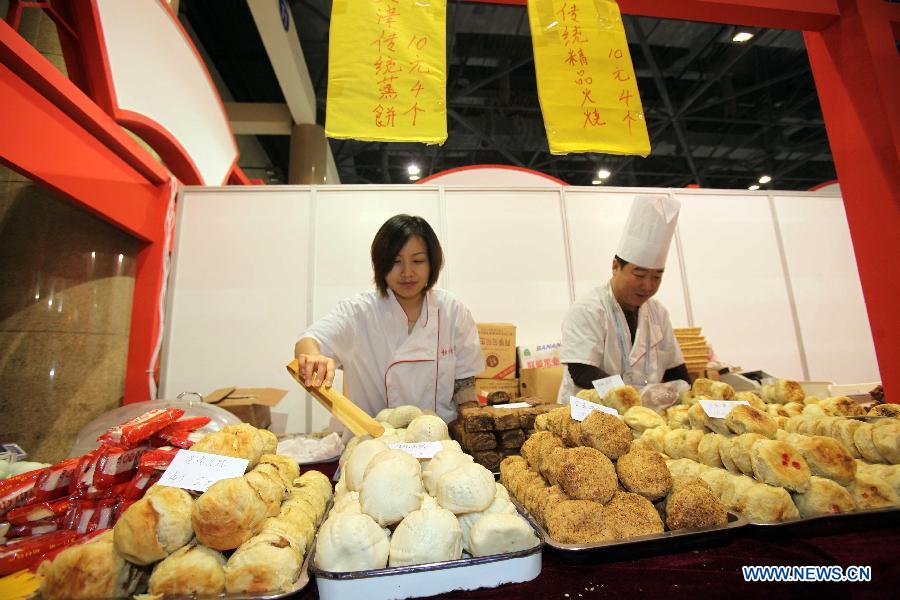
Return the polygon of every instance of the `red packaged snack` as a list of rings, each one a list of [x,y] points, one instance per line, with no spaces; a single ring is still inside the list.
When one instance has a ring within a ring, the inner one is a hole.
[[[58,498],[62,496],[67,495],[69,487],[82,457],[77,457],[61,461],[44,470],[39,476],[32,493],[35,502],[42,502]]]
[[[138,467],[138,471],[143,470],[154,469],[164,471],[169,465],[174,458],[178,451],[177,449],[154,449],[146,452],[141,456]]]
[[[152,468],[140,469],[138,471],[121,495],[122,499],[135,500],[142,498],[147,489],[158,481],[162,475],[162,471]]]
[[[53,532],[61,529],[60,523],[53,519],[30,523],[26,525],[19,525],[10,528],[9,537],[14,538],[21,538],[41,535]]]
[[[117,484],[129,481],[137,468],[140,457],[149,447],[145,445],[130,449],[111,446],[101,446],[100,451],[93,474],[92,486],[99,490],[106,489]]]
[[[210,417],[204,417],[190,417],[178,420],[160,431],[165,431],[171,429],[176,429],[190,432],[200,428],[212,422]]]
[[[188,449],[195,443],[189,437],[191,431],[167,428],[157,433],[151,438],[151,443],[156,446],[169,445],[179,448]]]
[[[97,505],[89,524],[88,523],[87,532],[92,532],[99,529],[106,529],[112,526],[116,507],[120,500],[118,497],[101,500]]]
[[[70,508],[65,518],[65,528],[75,531],[80,534],[88,533],[88,528],[98,505],[98,501],[94,500],[83,500],[70,506]]]
[[[32,504],[16,508],[11,510],[7,513],[6,517],[11,525],[20,526],[28,525],[38,521],[61,518],[66,514],[69,503],[69,498],[63,498],[52,502],[44,502]]]
[[[184,410],[173,408],[159,409],[149,411],[123,424],[111,428],[96,439],[102,443],[127,447],[131,447],[148,438],[156,432],[177,420],[184,414]]]
[[[32,491],[36,483],[37,479],[44,470],[41,469],[5,480],[6,484],[0,487],[0,518],[12,509],[32,502]]]
[[[70,496],[77,496],[79,489],[89,487],[93,479],[93,469],[99,452],[99,448],[81,457],[78,462],[69,485],[68,492]]]
[[[37,566],[45,553],[70,544],[79,537],[77,532],[63,530],[38,536],[27,538],[18,543],[11,543],[0,547],[0,576],[6,575],[22,569]]]

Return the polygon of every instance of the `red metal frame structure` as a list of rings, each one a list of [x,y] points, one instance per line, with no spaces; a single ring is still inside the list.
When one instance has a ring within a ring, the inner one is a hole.
[[[894,41],[900,36],[900,5],[878,0],[618,0],[622,13],[803,31],[841,187],[883,382],[889,399],[900,399],[900,337],[894,312],[895,299],[900,296],[900,266],[898,237],[900,214],[900,112],[890,109],[900,97],[900,62]],[[93,61],[83,38],[86,34],[66,8],[72,5],[75,18],[88,2],[28,2],[12,0],[9,13],[23,6],[40,6],[67,24],[61,36],[71,80],[64,78],[5,23],[0,23],[0,132],[0,160],[144,241],[139,255],[126,380],[125,402],[148,399],[147,371],[158,326],[156,303],[161,283],[165,210],[169,187],[167,172],[121,131],[115,121],[99,109],[86,72],[96,64],[76,64],[70,44],[77,44],[87,63]],[[247,183],[246,177],[236,169],[228,183]],[[469,0],[524,5],[527,0]]]

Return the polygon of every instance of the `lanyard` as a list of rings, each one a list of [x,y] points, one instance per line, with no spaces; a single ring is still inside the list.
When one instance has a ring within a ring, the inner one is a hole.
[[[620,347],[622,356],[622,362],[621,373],[623,378],[630,365],[630,352],[626,352],[626,347],[624,333],[621,321],[624,319],[624,313],[620,319],[619,313],[623,310],[614,299],[610,283],[607,287],[607,307],[613,318]],[[644,373],[645,380],[650,371],[650,343],[649,336],[646,336],[646,343]],[[637,329],[639,332],[641,323],[640,312],[638,312]],[[637,339],[637,330],[635,336],[635,342]]]

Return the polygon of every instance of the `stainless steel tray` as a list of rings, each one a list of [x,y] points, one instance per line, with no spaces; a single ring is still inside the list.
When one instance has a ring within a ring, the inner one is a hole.
[[[362,598],[369,600],[387,600],[431,596],[447,592],[497,587],[509,583],[520,583],[533,580],[541,573],[542,564],[543,534],[532,520],[523,515],[532,527],[540,543],[531,549],[484,557],[466,557],[455,560],[428,564],[350,572],[335,572],[322,570],[314,565],[315,546],[311,554],[310,570],[315,575],[319,596],[323,600]]]
[[[756,538],[795,537],[835,535],[877,528],[887,528],[900,526],[900,507],[888,508],[799,518],[771,523],[747,520],[747,533]]]
[[[615,561],[626,559],[681,552],[686,550],[713,545],[731,538],[746,525],[746,520],[736,514],[728,512],[728,522],[725,526],[667,531],[661,533],[587,545],[569,544],[555,541],[535,519],[528,515],[533,524],[542,534],[546,547],[575,560],[588,560],[592,562]],[[528,512],[517,504],[520,511]]]

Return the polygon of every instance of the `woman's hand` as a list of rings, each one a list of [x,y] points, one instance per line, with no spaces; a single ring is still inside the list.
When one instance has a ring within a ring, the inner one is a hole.
[[[332,387],[335,374],[335,361],[332,359],[321,354],[304,354],[302,353],[297,355],[299,370],[303,377],[304,385],[308,386],[317,387],[323,384],[327,387]]]

